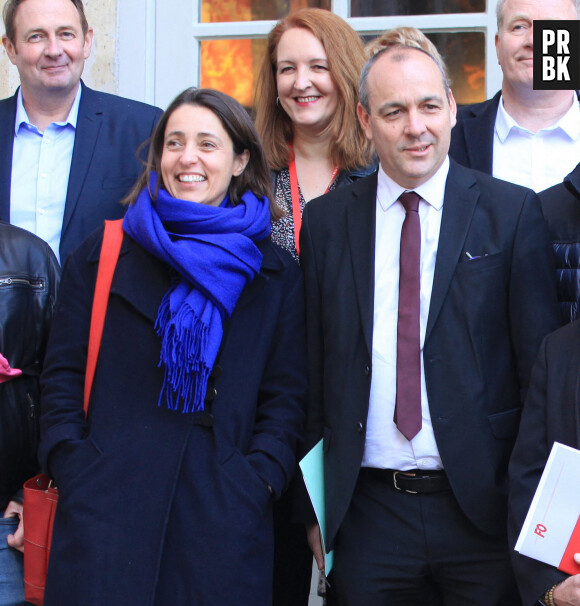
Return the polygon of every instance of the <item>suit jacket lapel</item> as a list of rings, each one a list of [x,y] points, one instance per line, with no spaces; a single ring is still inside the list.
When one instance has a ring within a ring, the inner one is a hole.
[[[13,152],[15,120],[16,114],[16,95],[2,101],[2,120],[0,120],[0,140],[5,142],[5,146],[0,165],[0,219],[6,222],[10,222],[10,205],[11,183],[11,176]]]
[[[473,118],[463,121],[464,134],[466,141],[466,146],[469,159],[469,165],[474,169],[479,170],[488,174],[492,174],[493,164],[493,144],[495,125],[495,121],[501,92],[498,92]]]
[[[374,289],[375,246],[376,217],[375,213],[377,185],[377,173],[374,174],[357,182],[351,191],[352,197],[346,209],[347,219],[347,234],[352,260],[352,271],[362,328],[369,355],[371,355],[372,348]]]
[[[97,93],[87,87],[81,82],[82,89],[72,158],[63,221],[62,234],[64,234],[77,204],[90,166],[101,125],[102,110],[98,101]]]
[[[430,305],[425,340],[427,340],[436,321],[447,293],[457,264],[459,260],[477,202],[479,198],[479,190],[475,187],[476,182],[469,170],[452,161],[446,184],[442,218],[438,246]]]

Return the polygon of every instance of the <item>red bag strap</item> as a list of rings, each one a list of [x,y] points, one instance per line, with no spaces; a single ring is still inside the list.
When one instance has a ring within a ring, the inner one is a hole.
[[[97,275],[92,308],[87,359],[84,392],[84,411],[86,416],[100,347],[111,285],[123,238],[122,219],[110,221],[105,221],[105,226]]]

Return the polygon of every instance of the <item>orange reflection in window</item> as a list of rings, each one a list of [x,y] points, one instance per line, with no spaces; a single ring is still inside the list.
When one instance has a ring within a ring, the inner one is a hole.
[[[247,21],[252,19],[252,13],[251,8],[252,0],[211,0],[202,2],[201,13],[201,22],[220,22]]]
[[[252,106],[254,85],[266,46],[266,40],[248,39],[225,39],[201,41],[201,86],[205,88],[213,88],[231,95],[247,108]],[[330,0],[201,0],[201,21],[205,23],[278,19],[282,18],[291,11],[310,6],[330,10]]]
[[[214,88],[226,93],[233,97],[247,108],[251,107],[254,82],[253,69],[252,40],[248,39],[232,40],[224,40],[205,41],[201,43],[201,87],[206,88]]]
[[[474,65],[464,64],[463,68],[466,75],[466,80],[469,87],[473,90],[480,90],[484,88],[485,82],[485,70],[479,65]]]

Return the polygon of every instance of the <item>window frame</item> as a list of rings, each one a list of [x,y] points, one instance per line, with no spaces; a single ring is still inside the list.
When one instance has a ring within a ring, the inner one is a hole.
[[[201,0],[118,0],[118,74],[119,94],[164,107],[187,86],[198,86],[200,79],[200,42],[206,40],[241,38],[265,38],[276,22],[272,20],[216,23],[200,23]],[[404,25],[416,27],[427,33],[483,32],[485,36],[486,76],[485,91],[489,99],[501,88],[502,74],[496,58],[495,45],[496,21],[495,12],[497,0],[487,0],[485,13],[473,13],[384,17],[350,17],[350,0],[331,0],[331,10],[344,19],[361,35],[377,34],[387,29]]]

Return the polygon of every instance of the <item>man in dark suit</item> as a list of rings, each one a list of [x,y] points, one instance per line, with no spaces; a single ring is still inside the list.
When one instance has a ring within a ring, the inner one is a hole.
[[[497,7],[498,30],[495,39],[497,57],[503,73],[502,89],[491,100],[459,108],[456,125],[452,132],[450,156],[461,164],[505,180],[532,188],[537,192],[559,183],[575,166],[580,156],[580,107],[578,98],[573,90],[534,90],[533,85],[533,20],[575,20],[580,17],[579,0],[498,0]]]
[[[545,228],[537,196],[529,190],[500,181],[450,162],[447,155],[456,106],[441,65],[423,50],[400,46],[386,49],[369,60],[361,76],[359,117],[381,160],[378,173],[309,203],[305,208],[301,238],[301,261],[306,279],[311,397],[305,447],[309,448],[323,438],[326,509],[326,547],[335,551],[333,582],[340,605],[359,606],[433,604],[483,606],[519,603],[509,563],[506,533],[507,463],[518,428],[522,398],[541,338],[558,325],[554,275]],[[323,564],[317,525],[309,524],[308,536],[319,566]],[[418,200],[418,212],[402,207]],[[305,506],[303,519],[312,523]]]
[[[549,335],[542,345],[532,372],[529,390],[521,421],[521,426],[510,463],[509,524],[510,542],[515,545],[553,444],[557,442],[580,449],[580,393],[578,389],[578,379],[580,375],[580,322],[574,322]],[[550,596],[546,595],[552,590],[553,606],[574,606],[580,604],[580,573],[569,577],[555,567],[521,555],[513,550],[513,563],[524,606],[534,606],[541,598],[546,605],[550,606]],[[580,554],[576,554],[576,562],[580,564]]]
[[[125,211],[119,202],[134,184],[142,170],[142,164],[137,157],[138,147],[148,139],[161,113],[159,109],[145,104],[92,90],[80,82],[81,74],[91,51],[93,32],[86,20],[82,0],[8,0],[3,13],[6,31],[3,42],[10,60],[18,69],[21,85],[14,97],[0,101],[0,147],[4,150],[0,157],[0,218],[36,233],[50,244],[61,263],[80,242],[106,219],[120,218]]]

